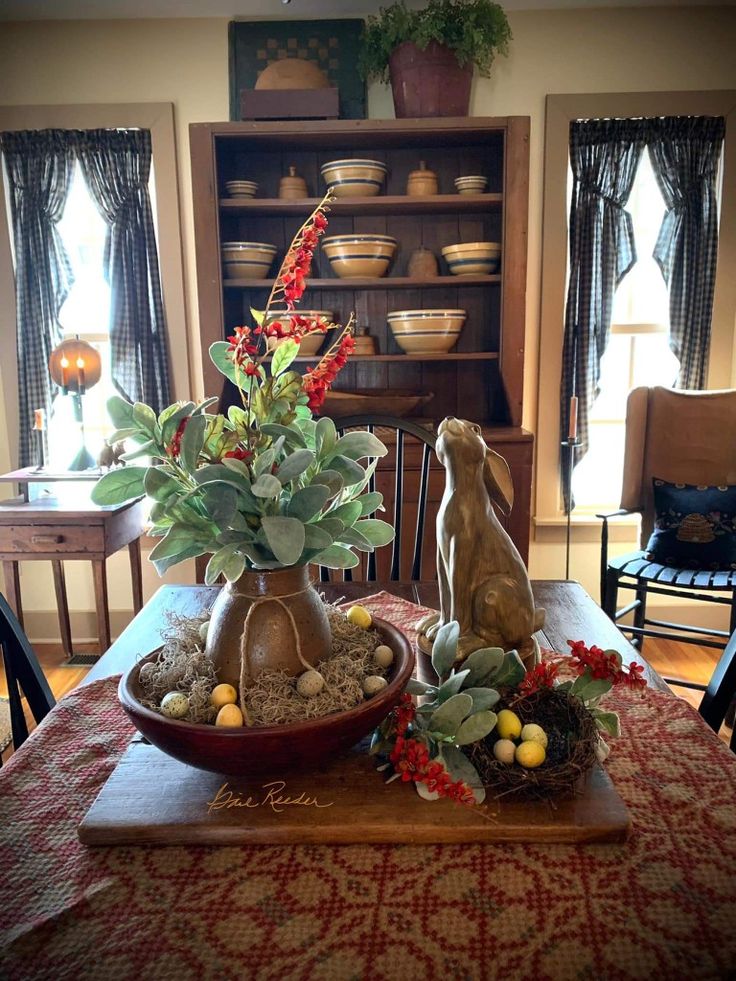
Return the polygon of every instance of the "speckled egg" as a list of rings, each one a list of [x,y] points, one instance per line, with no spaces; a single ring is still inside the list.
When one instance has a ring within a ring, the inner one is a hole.
[[[371,697],[377,694],[388,686],[386,679],[380,676],[367,676],[362,683],[363,690],[366,696]]]
[[[312,669],[305,672],[298,677],[296,686],[298,694],[304,697],[308,698],[316,696],[323,690],[325,683],[324,677],[317,671]]]
[[[169,692],[163,698],[161,702],[160,707],[162,714],[171,719],[181,719],[185,717],[189,710],[189,700],[186,694],[179,692]]]
[[[381,668],[388,668],[393,662],[394,658],[394,654],[391,648],[386,645],[379,645],[374,652],[374,660]]]

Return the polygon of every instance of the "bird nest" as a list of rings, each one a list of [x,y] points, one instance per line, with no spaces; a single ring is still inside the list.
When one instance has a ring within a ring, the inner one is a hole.
[[[506,708],[513,709],[523,724],[536,723],[543,728],[548,738],[548,743],[545,760],[538,768],[526,769],[517,764],[504,764],[495,759],[493,748],[498,736],[495,730],[485,739],[469,747],[467,753],[477,770],[485,787],[496,797],[511,795],[524,798],[560,798],[573,796],[580,779],[591,769],[597,758],[598,731],[594,719],[579,699],[556,689],[544,688],[527,696],[509,693],[497,704],[496,711]]]

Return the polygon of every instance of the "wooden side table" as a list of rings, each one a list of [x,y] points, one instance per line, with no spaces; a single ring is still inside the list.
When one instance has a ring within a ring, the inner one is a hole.
[[[90,561],[93,569],[98,638],[101,655],[111,644],[106,558],[127,545],[130,559],[134,611],[138,613],[143,606],[140,537],[145,528],[147,508],[144,500],[117,506],[101,507],[92,504],[86,491],[75,493],[71,500],[43,497],[29,502],[26,482],[55,482],[55,475],[37,475],[29,469],[0,476],[0,481],[23,483],[26,500],[0,502],[0,559],[5,577],[7,598],[22,624],[23,618],[19,571],[19,562],[49,560],[52,565],[62,644],[67,657],[72,656],[72,638],[63,562],[67,560]],[[91,475],[74,475],[78,481],[99,478],[99,471]]]

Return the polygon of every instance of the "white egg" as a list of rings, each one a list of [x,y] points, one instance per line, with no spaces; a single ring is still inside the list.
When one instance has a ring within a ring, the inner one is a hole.
[[[388,668],[393,662],[394,658],[394,654],[391,648],[386,645],[381,645],[374,651],[374,660],[381,668]]]
[[[312,669],[305,672],[298,677],[296,686],[298,694],[307,698],[316,696],[323,690],[325,683],[324,677],[317,671]]]
[[[180,719],[187,715],[189,708],[189,699],[183,692],[169,692],[163,698],[161,702],[160,707],[162,714],[173,719]]]
[[[380,676],[367,676],[363,682],[363,690],[366,696],[371,697],[377,694],[387,686],[387,682],[386,679]]]
[[[208,620],[200,624],[199,631],[199,637],[202,643],[206,643],[210,621]]]
[[[513,741],[509,739],[499,739],[494,745],[493,750],[495,758],[500,762],[506,764],[513,764],[515,757],[515,753],[516,747]]]

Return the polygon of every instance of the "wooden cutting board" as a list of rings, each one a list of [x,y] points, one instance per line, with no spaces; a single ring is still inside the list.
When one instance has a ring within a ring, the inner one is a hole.
[[[605,771],[596,765],[582,784],[576,798],[556,802],[516,802],[488,799],[482,806],[464,807],[445,800],[425,802],[409,787],[397,780],[386,786],[368,754],[359,747],[327,766],[310,772],[236,779],[196,770],[168,756],[136,736],[78,828],[79,839],[86,845],[301,844],[511,842],[564,843],[625,841],[631,821],[626,808]]]

